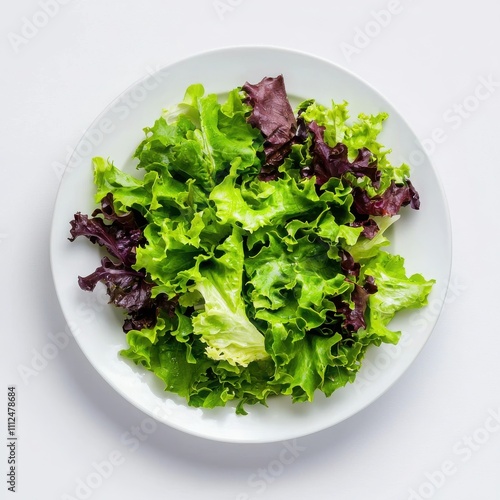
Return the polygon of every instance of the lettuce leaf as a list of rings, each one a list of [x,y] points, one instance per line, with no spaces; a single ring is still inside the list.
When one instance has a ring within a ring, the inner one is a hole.
[[[296,135],[297,129],[297,120],[287,97],[283,76],[279,75],[275,78],[266,77],[256,84],[245,83],[241,89],[246,93],[245,101],[251,106],[252,110],[247,122],[260,131],[265,139],[264,144],[265,159],[259,176],[260,180],[275,180],[278,175],[278,167],[282,164],[289,153],[292,145],[292,141]]]
[[[415,274],[411,276],[407,276],[404,266],[404,258],[381,251],[377,255],[367,262],[363,269],[365,273],[373,277],[377,286],[377,292],[369,297],[369,313],[367,319],[368,327],[366,328],[367,332],[375,335],[385,342],[396,343],[399,339],[401,332],[394,332],[386,327],[398,311],[411,308],[419,308],[427,304],[427,298],[435,281],[426,279],[420,274]]]
[[[246,315],[245,306],[242,296],[244,255],[241,233],[236,229],[217,249],[223,253],[220,257],[206,261],[200,271],[201,278],[196,283],[190,291],[197,291],[203,297],[203,310],[193,317],[193,330],[207,346],[205,352],[209,358],[217,360],[224,360],[233,365],[247,366],[250,362],[265,359],[269,357],[264,347],[264,336],[250,321]]]

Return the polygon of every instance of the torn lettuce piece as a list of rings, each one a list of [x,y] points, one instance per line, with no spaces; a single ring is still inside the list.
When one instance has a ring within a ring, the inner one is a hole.
[[[199,292],[203,298],[203,310],[193,317],[193,327],[194,331],[206,345],[206,354],[213,359],[226,361],[232,365],[246,366],[251,362],[265,359],[269,357],[264,345],[264,336],[248,319],[242,297],[244,253],[241,232],[236,228],[232,233],[218,249],[223,254],[218,258],[213,258],[200,268],[201,279],[192,287],[191,291],[195,290]]]
[[[369,296],[369,310],[367,318],[368,325],[366,329],[369,334],[376,335],[382,342],[397,343],[402,332],[390,330],[387,326],[398,311],[411,308],[419,308],[427,305],[427,298],[435,282],[433,279],[427,280],[420,274],[407,275],[404,265],[404,258],[400,256],[391,254],[380,250],[364,267],[364,273],[373,277],[377,286],[377,293]]]

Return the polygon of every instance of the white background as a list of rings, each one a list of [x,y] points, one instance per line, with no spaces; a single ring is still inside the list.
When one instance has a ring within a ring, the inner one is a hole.
[[[7,492],[5,440],[0,443],[1,496],[26,500],[67,499],[260,499],[417,500],[425,497],[445,500],[500,499],[500,422],[500,380],[498,312],[498,237],[500,70],[500,6],[492,0],[470,2],[398,0],[319,1],[240,0],[144,1],[53,0],[49,19],[38,1],[5,2],[0,22],[1,87],[0,126],[1,187],[0,256],[3,264],[0,294],[2,339],[0,403],[0,437],[6,434],[7,386],[17,385],[18,476],[16,493]],[[331,429],[292,442],[254,445],[227,444],[200,439],[152,422],[104,383],[72,340],[51,359],[40,360],[40,354],[66,326],[55,296],[49,262],[49,238],[52,213],[60,178],[60,168],[92,120],[122,91],[157,68],[207,49],[246,44],[270,45],[298,49],[336,62],[368,81],[396,106],[427,147],[447,194],[453,227],[453,271],[447,303],[429,342],[406,374],[379,400],[355,416]],[[103,470],[103,461],[114,461],[113,470]],[[132,435],[141,423],[144,427],[134,440]],[[27,27],[31,20],[41,26]]]

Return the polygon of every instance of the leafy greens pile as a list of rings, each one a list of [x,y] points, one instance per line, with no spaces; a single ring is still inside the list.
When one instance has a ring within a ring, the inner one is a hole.
[[[434,282],[418,274],[407,277],[403,258],[382,250],[389,243],[384,231],[399,218],[401,207],[419,208],[419,196],[409,179],[409,167],[405,164],[395,167],[388,160],[389,151],[376,140],[387,114],[361,115],[350,125],[346,103],[333,103],[328,108],[312,100],[304,101],[293,111],[286,93],[282,75],[232,90],[222,105],[215,94],[206,94],[201,84],[190,85],[182,102],[162,115],[149,129],[135,153],[142,176],[128,175],[103,158],[93,159],[97,209],[90,217],[77,212],[71,223],[71,241],[82,235],[108,250],[94,274],[78,278],[81,289],[92,291],[99,281],[105,285],[111,302],[126,312],[123,328],[129,347],[120,354],[154,372],[165,384],[165,389],[183,396],[191,406],[220,407],[235,399],[237,413],[246,414],[245,404],[265,403],[269,395],[289,395],[293,401],[311,401],[317,389],[328,395],[354,380],[368,346],[398,342],[400,334],[387,326],[398,310],[423,306]]]

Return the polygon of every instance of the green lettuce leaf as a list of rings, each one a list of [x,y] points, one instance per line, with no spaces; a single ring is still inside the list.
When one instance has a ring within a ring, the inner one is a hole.
[[[250,362],[269,358],[264,346],[264,336],[250,321],[246,315],[245,304],[242,298],[244,256],[242,238],[240,232],[236,229],[217,250],[224,253],[218,258],[214,258],[206,262],[200,270],[201,277],[192,289],[198,291],[203,298],[203,311],[198,313],[193,319],[194,333],[199,335],[201,340],[207,344],[206,352],[209,358],[220,360],[224,360],[233,365],[247,366]]]
[[[374,278],[378,289],[376,293],[369,296],[369,311],[367,321],[367,332],[374,335],[384,342],[397,343],[401,333],[392,331],[386,327],[398,311],[406,309],[424,307],[427,303],[427,298],[436,280],[426,280],[420,273],[407,276],[403,257],[380,251],[375,257],[368,261],[364,268],[364,273]]]

